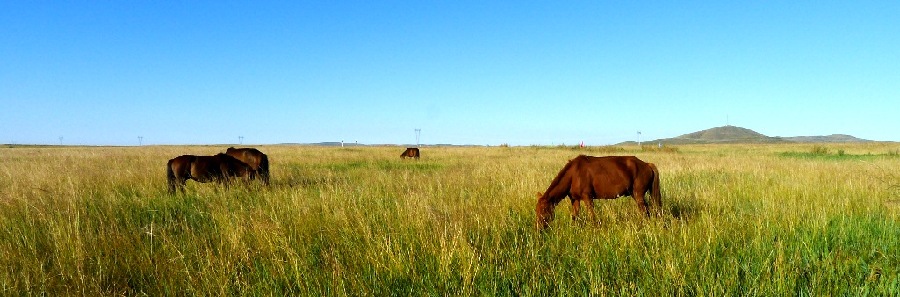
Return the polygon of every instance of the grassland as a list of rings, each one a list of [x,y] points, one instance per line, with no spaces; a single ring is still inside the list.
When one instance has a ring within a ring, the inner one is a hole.
[[[423,148],[421,161],[399,160],[400,147],[336,147],[260,146],[271,157],[273,185],[221,187],[190,182],[184,196],[166,193],[165,162],[179,154],[215,154],[225,147],[0,147],[0,295],[218,295],[385,296],[623,295],[676,296],[900,295],[900,144],[821,144],[701,145],[662,149],[627,147],[578,148],[563,147]],[[633,155],[658,165],[662,176],[664,217],[641,219],[631,198],[597,202],[598,225],[568,220],[569,205],[557,206],[557,219],[546,233],[534,232],[535,193],[543,191],[565,162],[576,155]]]

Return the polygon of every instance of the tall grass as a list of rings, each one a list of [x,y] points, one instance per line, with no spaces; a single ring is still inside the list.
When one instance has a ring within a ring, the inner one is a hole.
[[[270,157],[274,184],[223,187],[189,182],[185,194],[171,195],[166,192],[165,162],[180,154],[215,154],[225,147],[43,148],[0,148],[0,295],[135,295],[493,295],[900,295],[900,207],[895,186],[900,184],[900,159],[896,155],[898,144],[829,145],[826,151],[846,151],[841,157],[796,157],[811,150],[807,145],[739,145],[685,146],[664,150],[642,150],[636,147],[571,148],[567,147],[425,148],[420,161],[400,160],[401,147],[333,147],[261,146]],[[639,216],[632,198],[596,202],[598,224],[568,220],[569,205],[561,204],[548,232],[533,231],[536,193],[543,191],[566,161],[580,153],[598,155],[633,155],[657,164],[662,174],[664,217],[647,220]]]

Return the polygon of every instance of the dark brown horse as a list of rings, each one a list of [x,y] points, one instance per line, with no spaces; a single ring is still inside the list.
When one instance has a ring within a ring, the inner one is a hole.
[[[401,154],[401,158],[415,158],[417,161],[420,157],[420,152],[419,148],[408,148]]]
[[[269,185],[270,176],[269,171],[269,162],[266,154],[254,148],[239,148],[229,147],[225,154],[229,155],[245,163],[255,170],[262,180],[265,185]]]
[[[544,193],[539,195],[536,207],[537,219],[536,223],[538,231],[544,229],[553,218],[553,209],[566,196],[570,197],[572,205],[572,218],[576,219],[579,209],[579,202],[584,202],[589,212],[591,222],[595,222],[595,214],[593,208],[593,199],[613,199],[623,196],[632,196],[642,213],[649,217],[650,213],[644,198],[647,191],[651,192],[653,206],[658,214],[662,209],[661,204],[659,174],[654,164],[644,162],[633,156],[619,156],[597,157],[580,155],[568,162],[558,174]]]
[[[229,178],[243,178],[248,181],[255,175],[255,172],[250,166],[231,156],[221,153],[214,156],[205,156],[183,155],[175,158],[168,161],[167,168],[167,174],[169,193],[175,193],[177,188],[184,192],[185,183],[189,178],[202,183],[213,182],[223,183],[227,188]]]

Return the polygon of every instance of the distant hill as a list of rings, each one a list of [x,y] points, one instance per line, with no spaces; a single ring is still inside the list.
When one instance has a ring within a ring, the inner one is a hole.
[[[725,143],[793,143],[797,142],[804,143],[815,143],[826,142],[830,143],[839,142],[867,142],[868,140],[857,138],[849,135],[839,134],[834,134],[827,136],[807,136],[785,137],[770,137],[749,129],[745,128],[727,125],[727,126],[717,127],[686,134],[671,138],[659,139],[646,142],[649,143],[676,144],[702,144]],[[620,144],[636,144],[632,140]]]
[[[717,127],[687,134],[682,135],[674,138],[660,140],[664,142],[702,143],[771,143],[786,142],[782,138],[770,137],[749,129],[728,125],[730,126]]]
[[[850,135],[842,134],[833,134],[826,136],[806,136],[786,137],[785,139],[795,142],[812,143],[825,143],[848,142],[867,142],[871,140],[860,139]]]

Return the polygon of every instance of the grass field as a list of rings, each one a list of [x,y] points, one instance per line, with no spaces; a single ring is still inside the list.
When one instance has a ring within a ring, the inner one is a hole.
[[[204,146],[168,147],[0,147],[0,295],[225,295],[374,296],[445,295],[608,296],[843,295],[898,296],[900,285],[900,144],[862,144],[698,145],[661,149],[629,147],[523,147],[423,148],[421,161],[400,160],[401,147],[351,147],[259,146],[270,158],[273,181],[271,187],[237,185],[228,189],[189,181],[185,195],[166,193],[165,161],[180,154],[212,155],[226,147]],[[664,217],[643,219],[631,198],[596,201],[599,225],[569,220],[569,204],[560,203],[550,229],[540,234],[534,230],[536,192],[543,192],[566,161],[578,155],[634,155],[659,167],[662,182]]]

